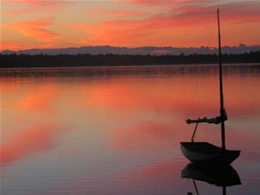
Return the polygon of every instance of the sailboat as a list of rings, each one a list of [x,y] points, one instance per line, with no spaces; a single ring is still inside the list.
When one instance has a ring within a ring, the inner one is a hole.
[[[221,48],[221,42],[220,25],[219,8],[217,11],[218,33],[219,60],[219,84],[220,106],[220,116],[213,118],[209,118],[187,119],[186,122],[188,124],[196,123],[195,128],[192,137],[191,142],[181,142],[181,150],[184,156],[192,162],[198,164],[209,164],[226,165],[230,165],[234,160],[238,158],[240,154],[240,150],[227,150],[225,144],[225,122],[227,119],[227,115],[224,106],[223,84],[222,77],[222,71]],[[207,142],[194,142],[193,138],[195,134],[199,123],[220,124],[221,128],[221,135],[222,145],[221,147],[211,144]]]

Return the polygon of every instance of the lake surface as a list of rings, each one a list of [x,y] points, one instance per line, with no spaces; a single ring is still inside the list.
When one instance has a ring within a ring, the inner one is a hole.
[[[185,171],[185,167],[189,164],[188,160],[181,154],[179,141],[190,141],[194,126],[185,124],[186,118],[211,117],[219,116],[218,72],[215,65],[205,65],[197,66],[186,65],[182,66],[113,67],[54,69],[18,69],[0,70],[1,102],[1,195],[135,195],[152,195],[185,194],[189,192],[202,194],[255,195],[260,193],[260,65],[229,65],[224,67],[224,84],[225,106],[229,119],[226,123],[226,145],[228,149],[241,149],[241,155],[232,165],[241,183],[235,183],[225,188],[196,180],[194,185],[194,180],[181,177]],[[207,141],[217,145],[221,144],[219,125],[200,124],[195,139],[197,141]],[[228,175],[226,171],[218,170]]]

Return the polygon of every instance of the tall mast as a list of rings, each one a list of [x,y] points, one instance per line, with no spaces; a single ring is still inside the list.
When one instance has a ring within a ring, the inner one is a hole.
[[[225,124],[223,119],[224,119],[226,114],[225,111],[224,106],[223,89],[222,72],[222,66],[221,49],[221,41],[220,26],[219,9],[217,11],[218,29],[218,38],[219,56],[219,78],[220,96],[220,115],[222,120],[221,121],[221,129],[222,147],[223,151],[226,147],[225,146]]]

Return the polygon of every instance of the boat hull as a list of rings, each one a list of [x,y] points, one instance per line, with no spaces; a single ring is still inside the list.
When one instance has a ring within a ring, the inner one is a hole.
[[[229,150],[223,149],[219,147],[206,142],[181,142],[181,150],[184,156],[192,162],[198,164],[209,164],[226,165],[230,165],[235,159],[239,157],[241,151],[237,150]]]

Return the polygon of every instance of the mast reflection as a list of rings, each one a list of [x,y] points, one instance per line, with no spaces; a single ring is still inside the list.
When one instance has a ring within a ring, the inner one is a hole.
[[[239,175],[233,167],[229,165],[230,166],[220,166],[222,167],[214,166],[206,166],[198,165],[191,163],[190,162],[181,172],[181,178],[185,178],[192,179],[193,184],[195,188],[196,194],[199,195],[199,191],[197,185],[196,186],[196,181],[201,181],[217,186],[222,187],[222,194],[224,195],[228,194],[226,192],[226,188],[231,186],[240,185],[241,185],[241,183]],[[187,195],[192,195],[193,193],[188,191]]]

